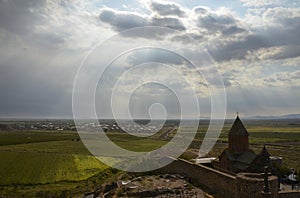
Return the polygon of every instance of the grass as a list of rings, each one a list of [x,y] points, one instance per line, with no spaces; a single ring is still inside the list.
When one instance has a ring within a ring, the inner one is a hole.
[[[114,143],[123,148],[131,151],[142,152],[146,152],[154,150],[159,148],[169,142],[157,138],[149,137],[150,138],[131,136],[133,135],[129,135],[126,133],[118,133],[114,132],[116,133],[109,133],[107,134],[108,136]]]
[[[100,173],[93,176],[85,180],[80,181],[76,182],[67,181],[63,181],[55,183],[43,184],[29,185],[31,184],[25,185],[20,185],[0,186],[0,196],[9,197],[68,197],[82,197],[86,193],[92,192],[102,184],[102,183],[107,182],[115,181],[123,173],[114,169],[108,168],[100,172]]]
[[[14,131],[6,132],[0,131],[0,145],[4,145],[21,144],[39,142],[47,142],[51,141],[68,140],[80,138],[76,132],[67,132],[47,131]]]
[[[270,120],[267,124],[267,126],[264,126],[265,122],[257,122],[251,121],[248,127],[247,122],[244,122],[245,126],[247,129],[249,133],[249,138],[250,144],[263,143],[289,142],[299,142],[300,140],[300,128],[297,124],[297,126],[286,123],[286,127],[285,125],[281,123],[277,124],[273,122],[273,126],[268,126],[271,125]],[[230,122],[226,122],[221,132],[220,136],[218,140],[220,142],[227,142],[228,140],[228,131],[230,130],[232,123]],[[204,126],[200,126],[196,135],[195,141],[200,141],[200,144],[201,143],[205,135],[205,133],[207,129],[208,128]]]
[[[1,151],[0,156],[2,162],[0,165],[0,185],[15,185],[42,184],[53,183],[61,181],[77,181],[84,180],[102,171],[108,167],[106,166],[92,156],[75,154],[77,155],[71,155],[51,153],[25,152]]]
[[[75,154],[90,155],[89,151],[86,148],[82,143],[81,141],[63,140],[59,141],[41,142],[39,142],[22,144],[10,145],[0,146],[0,151],[24,152],[40,153],[51,154],[61,154],[70,155]]]
[[[91,191],[91,186],[98,185],[103,181],[114,176],[117,172],[113,169],[109,168],[91,155],[82,142],[77,140],[78,136],[76,132],[28,131],[13,131],[9,132],[0,132],[0,179],[0,195],[8,195],[36,196],[36,194],[47,192],[48,194],[56,196],[65,191],[74,193],[88,191],[87,186]],[[137,138],[133,136],[129,136],[123,133],[109,133],[110,138],[121,147],[135,151],[148,151],[159,148],[167,142],[152,138]]]
[[[9,132],[0,132],[0,196],[17,197],[21,196],[30,197],[37,196],[41,197],[50,196],[73,196],[80,193],[92,191],[97,186],[107,179],[116,177],[120,172],[108,167],[92,156],[79,139],[77,132],[37,131],[11,131]],[[251,148],[258,154],[265,143],[268,150],[272,155],[283,157],[283,165],[287,167],[292,167],[300,170],[299,158],[300,146],[300,125],[292,123],[260,122],[249,121],[248,123],[244,122],[250,134],[250,140]],[[163,139],[160,138],[166,128],[159,133],[147,138],[135,137],[125,133],[111,132],[107,133],[108,137],[116,144],[123,148],[133,151],[150,151],[159,148],[167,143],[172,137],[173,132]],[[211,156],[218,156],[227,146],[227,134],[231,126],[232,122],[227,122],[224,126],[217,144],[209,154]],[[201,124],[193,142],[190,147],[193,152],[187,152],[181,156],[189,160],[199,149],[206,131],[207,125]]]
[[[63,136],[63,140],[59,141],[54,141],[58,136],[51,133],[43,132],[27,132],[29,133],[23,132],[22,137],[26,136],[25,134],[37,137],[43,142],[36,142],[37,138],[33,139],[33,143],[20,144],[23,142],[22,138],[15,142],[16,144],[0,146],[0,157],[1,161],[0,166],[0,185],[16,185],[40,184],[53,183],[61,181],[75,181],[84,180],[94,175],[99,173],[108,167],[92,156],[80,141],[68,140],[64,140],[66,136]],[[17,133],[13,133],[11,134],[7,134],[7,137],[13,138]],[[74,136],[69,136],[69,140],[72,137]],[[48,142],[44,141],[46,140],[51,140]]]
[[[83,192],[94,189],[94,185],[116,174],[116,172],[102,163],[90,154],[81,141],[77,140],[78,136],[76,132],[53,132],[27,131],[17,132],[13,131],[11,132],[0,132],[0,196],[16,197],[23,196],[27,197],[40,196],[44,193],[55,197],[59,196],[62,192],[67,191],[68,193]]]

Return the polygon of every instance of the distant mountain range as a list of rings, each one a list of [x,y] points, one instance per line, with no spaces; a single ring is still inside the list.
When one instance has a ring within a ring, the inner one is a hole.
[[[246,118],[250,119],[300,119],[300,114],[290,114],[288,115],[272,116],[252,116]]]

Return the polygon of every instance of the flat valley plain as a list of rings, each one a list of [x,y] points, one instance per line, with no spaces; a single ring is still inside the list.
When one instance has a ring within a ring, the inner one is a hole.
[[[91,192],[106,182],[113,181],[128,174],[109,167],[99,161],[89,153],[81,141],[76,131],[36,130],[21,129],[0,130],[0,196],[16,197],[31,197],[36,196],[40,197],[51,196],[59,197],[80,196],[86,193]],[[293,168],[300,172],[300,119],[286,120],[243,120],[244,123],[250,134],[250,141],[251,147],[257,154],[265,144],[268,150],[272,156],[278,156],[283,158],[283,166],[287,168]],[[120,131],[113,130],[106,132],[108,137],[115,143],[123,148],[135,151],[150,151],[161,147],[170,141],[176,132],[176,120],[173,124],[163,127],[159,132],[154,135],[147,138],[141,138],[132,136]],[[208,126],[209,121],[200,121],[198,131],[190,147],[181,157],[190,160],[196,158],[203,139]],[[225,124],[217,143],[207,156],[210,157],[217,157],[227,146],[227,134],[234,120],[226,120]],[[8,124],[11,122],[6,121],[1,123]]]

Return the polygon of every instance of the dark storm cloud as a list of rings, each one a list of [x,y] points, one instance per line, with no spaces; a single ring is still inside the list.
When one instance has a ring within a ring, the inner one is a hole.
[[[37,0],[39,1],[33,0],[0,0],[0,27],[5,29],[11,32],[22,34],[26,33],[26,32],[31,30],[31,28],[42,20],[42,16],[40,11],[45,5],[46,0]]]
[[[268,59],[273,60],[292,58],[300,56],[300,42],[299,38],[300,34],[300,17],[295,16],[300,14],[300,10],[295,10],[279,8],[274,8],[272,12],[268,10],[262,14],[265,18],[263,20],[269,22],[265,25],[249,29],[243,36],[242,38],[233,38],[230,42],[224,41],[220,41],[215,47],[211,47],[210,51],[214,57],[218,61],[224,61],[236,59],[246,59],[249,52],[254,53],[258,50],[270,50],[274,53],[265,57]],[[234,21],[229,19],[225,22],[230,23]],[[217,25],[215,28],[223,28],[221,27]],[[274,48],[279,48],[279,50],[275,51]]]
[[[225,35],[229,35],[241,33],[246,31],[244,29],[237,26],[230,26],[222,30],[222,34]]]
[[[137,14],[125,12],[117,12],[113,10],[109,9],[103,9],[100,14],[99,16],[100,20],[111,25],[113,29],[117,31],[121,31],[126,30],[132,28],[144,26],[148,25],[148,23],[146,19],[141,16]]]
[[[18,37],[27,42],[41,47],[42,46],[50,49],[55,48],[64,43],[69,35],[67,35],[61,30],[57,29],[54,31],[49,31],[49,29],[45,28],[49,23],[50,20],[53,20],[51,16],[47,12],[47,0],[34,1],[36,0],[0,0],[0,29],[5,37],[10,37],[10,34],[16,35]]]
[[[209,34],[215,34],[219,32],[226,35],[232,34],[241,33],[245,31],[242,27],[239,27],[239,21],[232,16],[228,14],[217,14],[210,12],[204,8],[198,8],[193,11],[195,12],[199,15],[197,19],[196,24],[199,28],[203,28],[207,30]]]
[[[155,26],[159,26],[171,28],[177,30],[186,30],[186,29],[182,22],[178,19],[176,18],[166,17],[164,18],[153,18],[151,22],[151,25]]]
[[[246,59],[246,57],[249,52],[249,51],[253,51],[264,47],[270,47],[271,43],[265,38],[260,36],[254,35],[249,35],[247,36],[246,36],[240,40],[239,39],[228,42],[222,42],[222,41],[218,43],[217,42],[215,46],[208,46],[209,51],[214,59],[219,62],[227,61],[232,60],[241,60]]]
[[[182,44],[186,44],[191,42],[192,38],[193,39],[196,41],[193,43],[199,42],[199,43],[205,39],[204,35],[201,35],[193,33],[184,33],[186,34],[177,35],[172,38],[173,41],[177,42],[181,42]]]
[[[214,46],[207,46],[210,52],[214,59],[220,62],[231,60],[241,60],[246,59],[249,52],[254,52],[257,50],[263,49],[267,50],[269,47],[271,51],[273,48],[271,47],[279,47],[280,51],[276,52],[274,50],[274,54],[267,56],[267,59],[274,60],[292,58],[300,56],[300,45],[296,45],[298,41],[293,42],[294,40],[290,38],[286,38],[291,34],[287,31],[286,34],[278,37],[277,35],[271,36],[273,35],[268,36],[260,34],[248,35],[241,39],[234,40],[230,42],[220,42]],[[281,40],[276,42],[275,43],[275,39]],[[292,33],[291,37],[295,36]]]
[[[61,84],[62,79],[65,79],[65,84],[69,75],[65,75],[69,72],[53,70],[49,68],[44,69],[32,68],[31,64],[33,64],[22,59],[22,60],[12,62],[9,64],[0,64],[1,71],[0,74],[0,81],[1,103],[0,101],[1,116],[13,116],[17,115],[22,116],[23,114],[29,116],[62,116],[71,115],[71,92],[67,92],[66,90],[71,89],[71,85],[69,88]],[[52,81],[55,75],[56,81]]]
[[[269,8],[254,15],[255,20],[247,20],[250,11],[244,18],[239,18],[227,10],[213,10],[203,7],[198,7],[190,10],[174,3],[165,3],[158,1],[148,4],[148,10],[143,14],[132,12],[114,10],[109,8],[102,9],[99,14],[91,12],[77,1],[73,4],[74,10],[67,8],[71,5],[66,1],[26,0],[0,0],[0,94],[0,115],[67,116],[71,115],[72,86],[77,66],[81,61],[75,60],[73,56],[81,56],[79,47],[66,42],[72,37],[76,44],[88,39],[93,40],[98,38],[99,32],[104,31],[104,35],[111,32],[105,32],[108,25],[114,32],[132,28],[152,25],[172,28],[180,31],[173,37],[174,42],[181,41],[177,47],[185,46],[189,40],[185,36],[191,36],[207,48],[215,60],[219,62],[224,62],[232,60],[245,60],[255,56],[259,59],[277,60],[291,58],[300,56],[300,9]],[[259,87],[259,83],[253,82],[253,87],[248,90],[234,90],[236,80],[234,74],[241,70],[232,70],[224,78],[224,84],[229,90],[229,107],[234,111],[241,111],[256,114],[266,107],[270,109],[280,108],[295,111],[299,106],[299,98],[298,89],[286,90],[282,87],[298,86],[299,73],[274,75],[264,79],[266,90]],[[174,65],[185,65],[184,59],[166,52],[149,50],[138,53],[134,53],[126,59],[127,63],[136,65],[147,62],[155,62]],[[172,34],[164,34],[160,31],[155,34],[148,34],[140,29],[129,36],[132,38],[152,36],[156,39]],[[61,49],[65,50],[67,55],[58,58],[56,62],[48,64],[48,59],[53,59],[55,54],[61,53]],[[190,53],[197,51],[192,44]],[[274,87],[275,91],[270,91],[269,85]],[[108,24],[105,28],[102,24]],[[62,48],[56,48],[58,44]],[[106,97],[104,101],[110,101]],[[201,82],[197,84],[204,86]],[[107,77],[111,82],[112,78]],[[253,78],[257,77],[253,73]]]
[[[238,19],[229,13],[222,13],[214,12],[204,7],[197,7],[193,9],[193,11],[197,17],[196,24],[199,29],[199,34],[195,33],[187,33],[174,37],[174,41],[186,42],[185,35],[191,36],[200,43],[210,39],[213,42],[206,43],[205,46],[209,51],[216,61],[221,62],[232,60],[243,60],[247,59],[249,54],[255,54],[257,50],[273,50],[274,47],[280,48],[276,54],[274,50],[273,55],[261,56],[272,60],[279,59],[293,58],[300,56],[300,52],[299,48],[300,44],[299,34],[300,30],[300,24],[299,9],[295,10],[280,8],[267,9],[262,15],[264,21],[270,21],[266,25],[252,28],[246,25],[245,22]]]
[[[52,65],[51,62],[59,52],[57,52],[57,44],[62,45],[65,41],[64,29],[55,29],[55,32],[50,26],[50,20],[54,19],[48,14],[49,9],[46,1],[24,0],[0,0],[0,75],[0,91],[1,95],[0,102],[0,117],[21,116],[28,116],[32,117],[43,116],[71,116],[71,94],[74,72],[71,66],[66,65],[64,58]],[[54,14],[59,15],[59,13]]]
[[[280,53],[277,53],[269,57],[267,57],[271,59],[278,60],[288,58],[292,58],[300,56],[300,45],[291,45],[289,46],[283,46],[280,51]]]
[[[0,117],[4,115],[11,116],[19,115],[40,116],[53,116],[70,117],[72,114],[72,108],[71,104],[72,100],[72,86],[77,68],[76,61],[71,61],[75,58],[68,54],[63,55],[51,54],[49,53],[46,57],[44,50],[40,50],[40,52],[36,54],[34,50],[30,49],[14,49],[17,55],[0,53],[0,91],[1,95],[0,100]]]
[[[182,17],[186,16],[186,14],[184,10],[177,4],[169,2],[169,3],[158,2],[156,1],[157,2],[152,2],[150,5],[150,9],[158,14],[162,16],[174,15],[175,16]]]
[[[275,47],[281,48],[278,52],[271,55],[257,57],[258,59],[263,58],[267,58],[272,60],[277,59],[283,59],[296,57],[300,56],[300,52],[299,48],[300,44],[300,22],[299,9],[286,9],[281,7],[268,9],[261,14],[261,19],[264,25],[251,27],[247,24],[245,20],[239,19],[228,11],[224,12],[218,11],[212,11],[205,7],[197,7],[190,11],[188,17],[194,20],[196,18],[195,23],[197,28],[190,32],[188,27],[181,19],[181,15],[175,13],[181,13],[179,10],[183,12],[183,8],[176,4],[174,8],[170,9],[174,11],[174,15],[170,16],[172,12],[162,3],[155,2],[150,4],[150,8],[155,12],[163,13],[161,17],[152,16],[146,17],[133,13],[108,10],[103,10],[99,18],[104,22],[109,23],[113,29],[118,31],[134,27],[138,27],[146,25],[162,26],[182,31],[182,35],[177,35],[172,39],[175,41],[186,42],[185,36],[191,36],[206,47],[216,61],[221,62],[232,60],[246,60],[251,55],[253,56],[259,50],[271,50]]]
[[[103,22],[107,23],[116,31],[121,31],[126,30],[132,28],[147,26],[159,26],[166,27],[178,30],[184,30],[186,29],[182,22],[178,18],[172,17],[150,17],[142,16],[136,13],[115,11],[111,9],[103,9],[99,15],[99,19]]]

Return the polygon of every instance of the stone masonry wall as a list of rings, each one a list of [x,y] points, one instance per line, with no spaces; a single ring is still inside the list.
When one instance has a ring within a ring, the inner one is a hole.
[[[279,192],[279,198],[300,198],[300,191],[288,191],[286,192]]]
[[[258,198],[262,197],[261,193],[263,190],[264,184],[264,180],[260,174],[248,173],[238,173],[236,177],[236,179],[237,197],[249,198],[258,197]],[[278,178],[275,176],[270,176],[268,178],[269,182],[269,186],[272,196],[270,197],[274,198],[278,198]]]
[[[235,177],[233,176],[219,171],[199,164],[195,164],[186,160],[178,159],[173,162],[159,171],[161,171],[169,173],[175,173],[184,175],[191,179],[191,182],[194,183],[199,184],[206,187],[212,191],[217,193],[221,195],[221,197],[235,197],[236,189],[235,181]]]
[[[217,193],[220,197],[229,198],[245,198],[262,197],[261,192],[263,189],[264,183],[263,179],[260,174],[240,173],[236,176],[231,175],[208,167],[199,164],[195,164],[191,162],[181,159],[177,159],[170,164],[163,168],[159,170],[159,172],[170,173],[174,173],[183,175],[189,178],[193,184],[198,184],[207,188],[213,193]],[[269,180],[270,189],[272,193],[272,198],[278,198],[278,178],[275,176],[269,176],[268,180]],[[286,198],[281,196],[280,196],[280,198]]]

